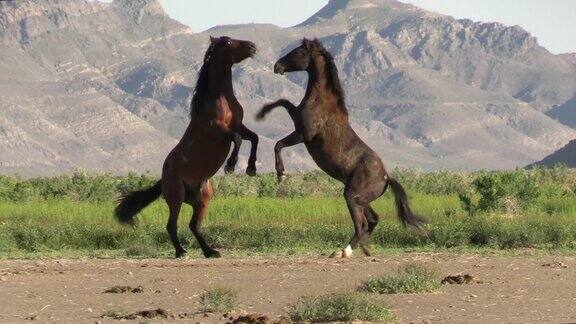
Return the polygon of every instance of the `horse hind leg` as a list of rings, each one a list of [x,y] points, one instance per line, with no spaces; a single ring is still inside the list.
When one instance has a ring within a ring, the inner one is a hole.
[[[365,213],[363,204],[360,203],[358,196],[352,193],[346,193],[345,196],[348,208],[353,221],[354,225],[355,232],[347,247],[342,250],[334,252],[331,256],[333,258],[348,258],[352,256],[353,250],[360,242],[364,247],[364,243],[367,239],[367,235],[368,225],[366,218],[364,214]]]
[[[366,207],[365,211],[365,215],[368,223],[368,233],[371,234],[379,222],[380,217],[379,216],[373,208],[368,204]]]
[[[354,224],[355,232],[349,244],[344,250],[335,252],[331,257],[350,257],[354,248],[360,243],[363,252],[368,256],[371,254],[368,247],[369,236],[376,225],[378,221],[378,216],[370,206],[371,202],[379,197],[383,190],[385,182],[373,176],[369,169],[361,168],[355,171],[355,174],[346,185],[345,194],[344,194],[348,208]]]
[[[377,225],[379,221],[379,216],[369,204],[368,203],[365,207],[364,211],[365,215],[368,225],[367,232],[368,232],[368,236],[370,236]],[[363,251],[366,256],[371,256],[371,253],[368,246],[368,240],[366,240],[366,242],[361,243],[361,247]]]
[[[171,241],[175,249],[175,257],[178,258],[185,256],[186,250],[182,246],[180,242],[178,237],[177,226],[179,215],[184,198],[185,194],[185,190],[183,185],[181,183],[172,185],[164,191],[164,197],[168,205],[169,209],[169,217],[166,229],[169,235]]]
[[[208,245],[204,236],[204,234],[201,228],[202,223],[205,218],[208,205],[213,195],[213,191],[210,182],[207,181],[193,192],[193,198],[191,202],[193,207],[193,214],[189,226],[192,232],[196,238],[206,258],[218,258],[221,256],[219,252]]]

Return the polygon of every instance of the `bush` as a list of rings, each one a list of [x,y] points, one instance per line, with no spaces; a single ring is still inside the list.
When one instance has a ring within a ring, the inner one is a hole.
[[[383,294],[421,293],[426,293],[433,292],[439,289],[440,285],[435,272],[419,265],[409,265],[392,275],[387,275],[377,278],[373,278],[364,282],[359,289],[366,292],[373,292]]]
[[[473,190],[472,182],[475,180],[475,173],[470,173],[446,171],[420,172],[412,169],[396,169],[392,172],[392,176],[400,182],[403,186],[409,190],[427,194],[438,195],[449,195],[469,192]]]
[[[342,322],[361,321],[387,322],[392,321],[394,317],[389,309],[381,303],[371,300],[366,295],[358,293],[335,293],[316,297],[309,297],[301,298],[300,301],[293,306],[289,313],[292,320],[299,322],[305,321],[310,322],[333,322],[338,321]]]
[[[237,293],[231,289],[225,288],[218,288],[203,292],[201,298],[201,303],[204,308],[204,312],[229,312],[237,308],[238,300]]]
[[[574,187],[574,172],[559,167],[552,169],[536,169],[528,171],[524,170],[489,172],[480,172],[472,182],[473,190],[466,193],[462,192],[458,193],[464,209],[473,215],[479,212],[503,212],[507,214],[516,214],[530,210],[538,210],[553,213],[555,208],[545,202],[560,199],[568,196],[575,197]]]
[[[30,179],[23,179],[16,177],[0,176],[0,201],[11,202],[21,202],[39,200],[54,200],[67,199],[73,201],[100,203],[114,200],[120,194],[152,186],[156,179],[147,174],[139,175],[132,173],[125,176],[115,176],[108,174],[90,174],[83,172],[77,172],[71,175],[64,175],[53,177],[45,177]]]

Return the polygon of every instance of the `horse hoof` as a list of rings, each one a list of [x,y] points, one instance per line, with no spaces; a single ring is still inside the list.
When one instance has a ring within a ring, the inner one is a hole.
[[[352,255],[353,250],[352,249],[350,245],[348,245],[345,249],[336,251],[329,257],[332,258],[350,258]]]
[[[343,258],[344,254],[343,251],[339,250],[340,251],[336,251],[332,253],[329,257],[330,258]]]
[[[362,246],[363,254],[364,252],[365,256],[370,257],[371,255],[371,253],[368,247],[366,247]]]
[[[248,167],[246,170],[246,174],[249,176],[256,176],[256,167]]]
[[[279,185],[281,183],[286,179],[286,175],[284,174],[281,174],[277,175],[277,179]]]
[[[205,253],[205,257],[208,258],[221,258],[221,256],[220,252],[216,250],[212,250]]]
[[[227,174],[233,174],[235,170],[235,165],[227,165],[224,170],[225,170],[226,175]]]
[[[187,255],[187,251],[177,251],[175,255],[175,258],[178,259],[182,259],[186,257]]]

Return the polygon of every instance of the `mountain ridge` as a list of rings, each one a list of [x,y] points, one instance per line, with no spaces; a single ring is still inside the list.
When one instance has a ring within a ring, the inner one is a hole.
[[[576,140],[572,140],[567,144],[563,147],[557,151],[546,157],[540,161],[529,166],[529,167],[538,166],[553,167],[560,164],[572,168],[576,168]]]
[[[509,27],[496,23],[478,23],[433,13],[393,0],[334,0],[302,24],[287,29],[265,24],[247,24],[215,27],[201,33],[194,33],[187,27],[169,18],[156,0],[117,0],[108,4],[80,1],[55,0],[39,3],[27,0],[38,6],[29,8],[26,2],[0,3],[0,90],[8,95],[0,99],[0,173],[20,173],[27,176],[69,172],[77,168],[118,173],[147,170],[158,174],[166,154],[178,140],[187,124],[191,95],[209,36],[227,35],[255,41],[259,47],[258,56],[233,67],[235,93],[246,110],[245,123],[261,135],[260,171],[273,169],[273,143],[294,129],[284,112],[273,113],[267,123],[255,123],[251,117],[264,102],[282,97],[298,102],[303,97],[306,78],[301,74],[280,76],[272,74],[271,67],[278,57],[298,44],[302,37],[318,37],[334,55],[347,96],[353,127],[382,157],[389,166],[415,167],[427,169],[452,169],[511,168],[532,163],[557,150],[576,137],[576,131],[570,127],[571,98],[575,97],[576,66],[564,57],[551,54],[539,45],[534,37],[519,27]],[[301,145],[286,152],[287,169],[304,170],[316,167]],[[245,167],[248,142],[243,146],[239,169]],[[38,162],[22,161],[36,149],[38,153]],[[83,158],[94,153],[93,161]],[[31,9],[28,19],[22,13]],[[22,39],[22,27],[28,36]]]

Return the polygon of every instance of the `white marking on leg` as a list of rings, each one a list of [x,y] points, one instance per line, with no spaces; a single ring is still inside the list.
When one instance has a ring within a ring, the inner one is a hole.
[[[352,248],[349,244],[343,251],[343,257],[346,258],[351,257],[353,252]]]

